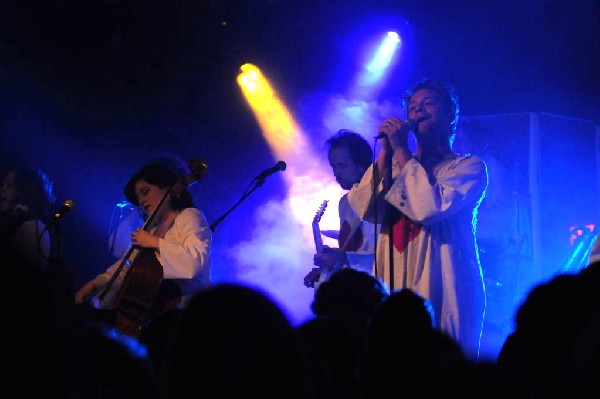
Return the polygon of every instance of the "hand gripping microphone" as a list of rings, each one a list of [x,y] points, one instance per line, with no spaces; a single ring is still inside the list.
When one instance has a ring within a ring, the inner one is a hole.
[[[417,126],[417,121],[416,121],[412,119],[407,119],[401,122],[408,125],[408,129],[411,130],[415,130]],[[379,132],[375,139],[380,139],[386,137],[386,133],[382,132]]]

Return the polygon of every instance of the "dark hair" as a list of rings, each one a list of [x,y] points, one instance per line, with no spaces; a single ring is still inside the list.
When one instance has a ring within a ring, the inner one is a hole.
[[[436,324],[435,312],[430,301],[412,289],[402,288],[393,292],[379,304],[373,312],[373,323],[378,323],[390,330],[399,331],[406,329],[418,329],[421,331],[428,329],[435,328]]]
[[[14,174],[14,183],[16,190],[16,203],[20,203],[26,205],[33,216],[38,217],[43,217],[49,205],[52,205],[56,199],[54,191],[54,182],[49,178],[48,174],[38,167],[32,166],[20,166],[13,170]]]
[[[350,152],[352,160],[361,167],[367,169],[373,161],[373,152],[368,142],[359,134],[348,129],[341,129],[333,136],[328,139],[326,143],[329,147],[329,151],[334,148],[343,147],[347,147]]]
[[[129,202],[137,206],[140,206],[135,194],[135,185],[138,181],[143,180],[149,183],[157,186],[161,188],[172,187],[178,182],[179,178],[173,170],[165,164],[153,162],[145,165],[129,179],[124,188],[125,195]],[[171,205],[173,209],[182,209],[191,207],[195,207],[192,197],[188,190],[184,187],[182,191],[179,195],[172,195],[171,200]]]
[[[452,134],[450,137],[450,142],[453,142],[459,117],[460,108],[458,96],[454,87],[447,83],[427,78],[425,78],[417,83],[412,87],[404,92],[403,98],[401,102],[403,109],[407,109],[410,100],[417,91],[424,89],[431,89],[436,91],[441,95],[442,99],[450,108],[454,116],[452,123],[451,121],[452,129]]]
[[[190,169],[184,160],[180,156],[173,152],[169,151],[164,151],[157,153],[154,157],[149,160],[149,163],[158,163],[166,165],[173,170],[178,177],[186,175],[190,173]]]
[[[366,322],[371,313],[389,294],[387,288],[382,280],[366,272],[350,268],[344,268],[335,272],[317,288],[313,302],[311,304],[311,309],[316,316],[351,318],[362,320]]]

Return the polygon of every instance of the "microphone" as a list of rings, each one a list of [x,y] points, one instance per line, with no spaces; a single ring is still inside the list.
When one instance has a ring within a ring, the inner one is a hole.
[[[417,121],[416,121],[412,119],[407,119],[402,121],[403,123],[408,125],[408,130],[415,130],[417,126]],[[382,132],[379,132],[375,139],[379,139],[383,138],[387,136],[386,133]]]
[[[206,174],[208,166],[206,162],[203,159],[196,157],[192,159],[191,159],[188,165],[188,167],[192,175],[195,177],[201,178]]]
[[[283,161],[278,161],[274,166],[265,170],[258,175],[254,180],[262,180],[271,175],[279,171],[284,171],[286,168],[286,163]]]
[[[50,224],[56,222],[60,219],[66,214],[73,210],[75,206],[75,202],[69,199],[64,202],[59,210],[54,214]]]

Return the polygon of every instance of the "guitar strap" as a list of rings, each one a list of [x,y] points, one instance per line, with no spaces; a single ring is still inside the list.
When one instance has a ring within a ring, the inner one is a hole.
[[[349,225],[350,228],[348,233],[344,238],[344,242],[338,242],[340,250],[344,251],[348,251],[348,246],[356,240],[353,240],[355,234],[358,229],[362,224],[361,220],[355,212],[351,210],[350,206],[347,201],[347,193],[340,201],[339,207],[340,206],[343,213],[343,220],[340,226],[340,239],[342,231],[344,228],[343,224]],[[352,246],[350,251],[354,251],[357,249]],[[360,246],[364,245],[364,241],[360,242]],[[365,238],[363,234],[362,241]]]
[[[346,248],[351,239],[356,231],[360,226],[362,223],[359,219],[359,222],[355,224],[354,225],[349,233],[346,237],[345,242],[339,248],[344,251],[346,251]]]

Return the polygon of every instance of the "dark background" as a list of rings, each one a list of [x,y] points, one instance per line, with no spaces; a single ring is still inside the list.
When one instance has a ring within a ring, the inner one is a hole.
[[[381,20],[381,26],[393,23],[411,38],[407,45],[404,66],[394,77],[400,84],[391,84],[381,95],[385,98],[404,88],[402,84],[423,76],[433,76],[450,80],[460,90],[465,115],[542,111],[595,120],[600,119],[598,82],[600,35],[598,2],[590,0],[509,0],[488,2],[427,0],[416,3],[405,1],[275,1],[99,1],[95,2],[23,0],[3,2],[2,43],[3,112],[8,116],[27,110],[43,122],[68,127],[71,135],[82,134],[81,130],[111,128],[140,130],[151,128],[197,125],[227,124],[246,111],[233,77],[242,63],[251,62],[262,67],[292,105],[301,94],[317,90],[336,90],[348,82],[332,78],[345,68],[354,67],[351,60],[339,50],[353,47],[344,41],[359,29],[375,29],[369,20]]]

